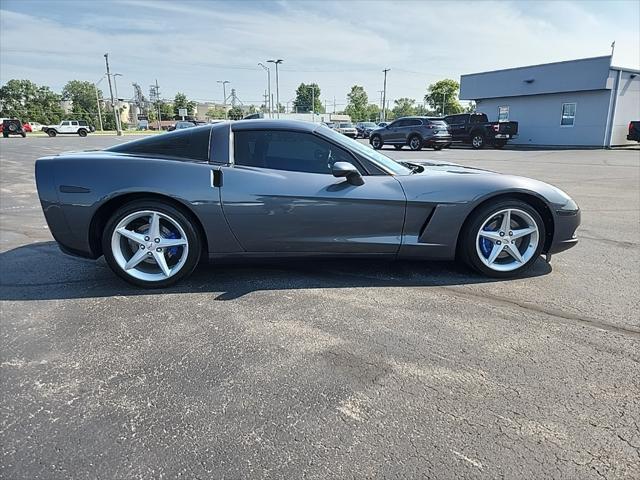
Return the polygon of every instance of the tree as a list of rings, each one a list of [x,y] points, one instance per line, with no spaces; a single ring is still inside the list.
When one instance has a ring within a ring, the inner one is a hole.
[[[316,83],[309,84],[301,83],[296,91],[296,97],[293,103],[294,109],[297,112],[303,113],[312,111],[312,99],[313,101],[313,111],[317,113],[324,113],[324,109],[320,100],[320,89]]]
[[[76,119],[86,120],[91,124],[95,126],[99,124],[97,109],[96,88],[93,83],[86,81],[73,80],[66,83],[62,91],[62,99],[72,101],[72,116]],[[102,98],[102,93],[99,89],[98,94],[99,98]]]
[[[367,120],[368,114],[367,108],[368,101],[368,97],[363,87],[355,84],[348,95],[347,93],[348,104],[345,109],[345,113],[350,116],[352,121],[360,122],[361,121]]]
[[[228,112],[228,118],[232,120],[239,120],[243,118],[244,117],[244,113],[243,109],[239,106],[233,106]]]
[[[394,102],[395,105],[392,111],[394,118],[399,118],[414,115],[415,113],[415,99],[405,98],[396,99]]]
[[[459,102],[458,97],[460,85],[457,81],[450,79],[444,79],[428,86],[428,92],[424,98],[425,102],[434,110],[444,115],[459,113],[463,112],[463,108]]]
[[[379,120],[380,114],[380,110],[377,104],[369,104],[366,108],[366,116],[365,120],[374,122]]]
[[[196,107],[198,102],[188,100],[185,94],[179,92],[174,96],[173,107],[173,111],[174,111],[173,115],[178,115],[179,109],[187,109],[187,115],[190,115],[195,112]]]
[[[225,119],[226,117],[226,112],[225,108],[217,106],[214,106],[209,108],[206,114],[206,117],[210,119]]]
[[[28,80],[23,80],[11,79],[4,86],[0,87],[0,117],[18,118],[24,121],[32,121],[47,124],[52,124],[60,122],[65,113],[60,105],[60,96],[51,91],[49,87],[45,86],[39,86]]]

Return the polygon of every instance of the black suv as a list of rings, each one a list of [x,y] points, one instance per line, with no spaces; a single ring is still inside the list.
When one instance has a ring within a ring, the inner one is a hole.
[[[374,149],[380,149],[386,144],[392,145],[398,150],[407,145],[413,150],[419,150],[425,147],[431,147],[438,150],[451,145],[452,139],[447,124],[441,119],[437,119],[425,117],[405,117],[396,120],[384,127],[379,128],[371,132],[370,137],[370,143]]]
[[[2,123],[2,133],[4,138],[6,138],[10,135],[21,135],[23,138],[26,137],[26,133],[24,129],[21,121],[17,119],[5,119]]]

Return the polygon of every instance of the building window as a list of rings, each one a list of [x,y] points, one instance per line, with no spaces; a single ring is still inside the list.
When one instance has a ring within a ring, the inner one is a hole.
[[[508,122],[509,120],[509,106],[499,106],[498,109],[498,122]]]
[[[562,107],[561,126],[565,126],[570,127],[574,126],[575,117],[576,113],[576,103],[563,103]]]

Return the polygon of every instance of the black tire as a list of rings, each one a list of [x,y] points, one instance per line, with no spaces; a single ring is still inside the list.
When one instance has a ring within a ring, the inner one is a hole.
[[[4,138],[8,138],[9,137],[9,133],[8,132],[4,132],[3,130],[3,136]]]
[[[49,137],[55,137],[57,134],[58,133],[54,130],[48,130],[47,133]]]
[[[414,135],[410,137],[409,136],[408,142],[409,148],[413,151],[418,151],[422,149],[422,140],[419,135]]]
[[[26,133],[24,132],[22,132],[21,135],[23,138],[26,138]]]
[[[465,224],[459,238],[458,249],[458,258],[471,268],[486,276],[497,278],[506,278],[518,276],[531,267],[539,257],[545,242],[545,227],[544,222],[537,210],[527,203],[516,199],[503,199],[485,205],[472,213]],[[476,241],[479,230],[485,220],[495,213],[507,208],[519,209],[529,214],[536,223],[539,238],[537,247],[531,259],[517,269],[506,272],[494,270],[485,265],[479,257],[476,247]]]
[[[125,204],[116,211],[107,222],[102,234],[102,247],[105,259],[107,263],[114,273],[127,282],[136,286],[144,288],[163,288],[174,284],[192,273],[200,259],[202,248],[202,241],[192,218],[187,214],[168,203],[161,201],[149,199],[150,200],[138,200]],[[156,281],[150,281],[134,278],[123,270],[117,262],[112,251],[111,240],[114,229],[122,219],[131,214],[143,210],[153,210],[167,215],[179,223],[186,235],[189,245],[187,259],[181,270],[164,280]]]
[[[394,145],[394,148],[397,150],[401,150],[403,147],[403,145]]]
[[[472,134],[471,139],[471,145],[473,149],[480,149],[484,148],[486,141],[485,143],[485,138],[483,134],[479,132],[477,132]]]
[[[382,148],[384,145],[384,143],[380,135],[372,135],[371,138],[370,143],[374,149],[378,150]]]
[[[78,135],[81,137],[86,137],[87,135],[87,130],[83,129],[79,129],[78,131]]]
[[[507,142],[505,141],[495,141],[493,144],[493,148],[497,149],[501,149],[505,146]]]

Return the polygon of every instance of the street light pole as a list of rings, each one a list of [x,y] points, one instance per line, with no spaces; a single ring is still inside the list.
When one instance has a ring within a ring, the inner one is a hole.
[[[117,135],[122,137],[122,132],[120,124],[119,111],[115,105],[114,100],[113,90],[111,82],[111,76],[109,66],[108,57],[108,53],[104,54],[106,66],[106,73],[108,80],[110,92],[111,101],[115,119]]]
[[[387,72],[391,69],[387,68],[383,70],[384,74],[384,78],[383,99],[383,105],[382,116],[383,120],[381,121],[386,121],[386,90],[387,76]]]
[[[217,81],[217,83],[222,84],[223,88],[223,107],[225,111],[225,119],[229,117],[228,116],[226,106],[226,84],[230,83],[229,81],[225,80],[223,81]]]
[[[278,65],[284,62],[281,58],[276,60],[270,60],[266,61],[269,63],[273,63],[275,64],[276,74],[276,109],[277,117],[279,120],[279,105],[280,107],[279,98],[279,82]]]
[[[270,75],[270,69],[263,64],[262,63],[258,63],[258,65],[262,67],[267,73],[268,79],[268,97],[269,95],[268,101],[269,105],[268,106],[269,114],[269,118],[272,118],[272,107],[271,96]]]

